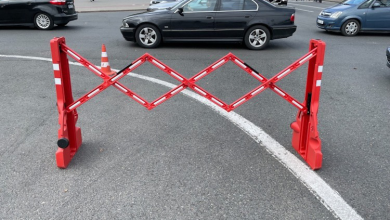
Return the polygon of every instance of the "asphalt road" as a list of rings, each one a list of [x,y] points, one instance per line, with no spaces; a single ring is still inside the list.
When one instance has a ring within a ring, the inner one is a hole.
[[[323,167],[315,173],[340,195],[357,214],[352,216],[367,219],[389,219],[390,201],[389,143],[390,101],[390,72],[385,63],[385,50],[389,43],[389,34],[361,34],[355,37],[344,37],[338,34],[322,31],[315,26],[315,18],[321,9],[333,3],[288,3],[296,8],[297,32],[290,38],[272,41],[266,51],[251,51],[239,44],[210,44],[188,43],[165,44],[156,49],[147,50],[123,39],[119,31],[121,18],[133,12],[115,12],[81,13],[78,20],[63,28],[45,31],[17,27],[0,29],[0,72],[1,76],[0,99],[2,110],[0,132],[0,219],[323,219],[348,218],[340,216],[324,198],[312,191],[313,184],[303,184],[300,178],[278,160],[260,143],[241,129],[228,118],[185,94],[179,94],[150,112],[113,88],[108,89],[78,109],[83,138],[83,144],[67,169],[57,169],[55,161],[58,121],[54,84],[49,41],[55,36],[66,36],[67,45],[96,65],[100,64],[101,44],[106,45],[111,67],[119,70],[146,52],[154,56],[186,77],[191,77],[230,51],[269,78],[307,52],[310,39],[322,39],[327,45],[322,84],[318,126],[322,143]],[[267,91],[233,111],[261,128],[300,160],[292,148],[290,123],[295,119],[296,109],[272,92]],[[227,102],[232,101],[257,84],[233,66],[226,66],[199,84]],[[75,98],[82,96],[101,82],[98,77],[79,66],[71,65],[72,83]],[[133,77],[126,77],[122,82],[150,101],[170,89],[159,84]],[[298,99],[303,100],[306,69],[300,69],[277,84]],[[135,73],[173,83],[169,77],[150,65],[145,65]],[[27,56],[18,58],[10,55]]]

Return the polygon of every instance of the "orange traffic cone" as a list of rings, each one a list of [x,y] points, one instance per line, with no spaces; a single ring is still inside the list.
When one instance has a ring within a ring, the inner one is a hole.
[[[108,56],[107,54],[105,45],[103,43],[102,47],[101,64],[101,71],[105,73],[106,75],[111,76],[115,74],[116,74],[116,72],[111,70],[108,58]]]

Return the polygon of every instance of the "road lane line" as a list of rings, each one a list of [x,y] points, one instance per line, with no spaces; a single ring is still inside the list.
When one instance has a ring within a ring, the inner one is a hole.
[[[207,99],[189,90],[183,90],[181,93],[200,102],[227,119],[247,134],[254,140],[267,150],[271,155],[291,172],[331,213],[342,220],[359,220],[363,219],[339,194],[336,190],[332,189],[317,173],[312,170],[303,162],[287,150],[279,143],[259,127],[233,111],[228,113]],[[130,73],[128,75],[164,86],[175,89],[176,85],[154,78],[136,74],[137,73]],[[0,55],[0,57],[26,59],[38,60],[52,62],[50,58],[10,55]],[[73,65],[82,66],[82,65],[76,62],[68,62]],[[112,69],[116,71],[120,70]]]
[[[307,7],[312,8],[321,9],[321,10],[326,8],[331,6],[321,7],[314,6],[304,5],[291,3],[287,3],[290,5],[297,6]]]
[[[305,10],[303,9],[295,8],[295,10],[303,11],[310,12],[315,12],[313,11]]]

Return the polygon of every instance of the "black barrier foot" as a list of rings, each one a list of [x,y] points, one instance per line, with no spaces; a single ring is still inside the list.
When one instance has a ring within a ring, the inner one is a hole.
[[[67,148],[69,145],[69,140],[65,138],[62,138],[58,140],[57,143],[58,147],[62,148],[63,149]]]

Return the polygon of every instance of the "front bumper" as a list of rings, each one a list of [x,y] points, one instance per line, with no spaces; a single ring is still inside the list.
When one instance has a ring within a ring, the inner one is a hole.
[[[122,26],[121,25],[120,30],[122,34],[125,39],[125,40],[130,41],[135,41],[135,37],[134,39],[135,33],[134,34],[135,28],[124,27]]]
[[[339,22],[335,21],[337,20],[332,18],[326,17],[318,16],[316,20],[317,27],[323,29],[331,31],[340,31],[341,27],[339,23]]]

